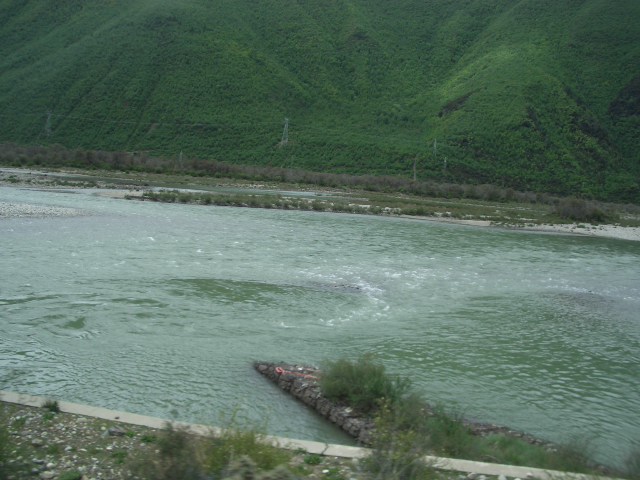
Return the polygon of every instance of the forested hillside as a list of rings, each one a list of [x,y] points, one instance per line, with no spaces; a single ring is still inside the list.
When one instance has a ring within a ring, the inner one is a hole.
[[[143,151],[158,155],[185,155],[235,163],[281,166],[321,171],[412,176],[415,162],[416,178],[491,184],[521,189],[590,196],[603,199],[640,202],[640,1],[634,0],[287,0],[0,0],[0,141],[27,144],[61,144],[69,148]]]

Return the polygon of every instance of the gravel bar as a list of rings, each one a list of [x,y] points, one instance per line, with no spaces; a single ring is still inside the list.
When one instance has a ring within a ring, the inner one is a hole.
[[[26,218],[59,217],[79,216],[85,214],[82,210],[73,208],[23,203],[18,203],[0,202],[0,218],[21,218],[28,217]]]

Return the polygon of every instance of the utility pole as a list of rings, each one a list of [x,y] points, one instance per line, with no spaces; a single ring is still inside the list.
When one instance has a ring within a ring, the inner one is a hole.
[[[51,125],[51,119],[52,115],[51,111],[48,111],[47,113],[47,117],[44,129],[46,137],[51,136],[52,132]]]
[[[436,163],[437,161],[437,139],[434,139],[433,147],[434,155],[434,159]]]
[[[417,156],[418,158],[417,154],[414,158],[413,165],[413,181],[415,182],[417,178],[416,173]]]
[[[284,122],[285,120],[284,127],[282,137],[280,144],[280,146],[286,146],[288,143],[288,129],[289,119],[285,117]]]

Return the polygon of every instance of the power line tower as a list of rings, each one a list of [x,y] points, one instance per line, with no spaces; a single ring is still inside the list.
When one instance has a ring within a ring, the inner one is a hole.
[[[288,131],[289,119],[285,117],[284,122],[285,120],[284,127],[282,137],[280,144],[281,147],[286,146],[288,143]]]

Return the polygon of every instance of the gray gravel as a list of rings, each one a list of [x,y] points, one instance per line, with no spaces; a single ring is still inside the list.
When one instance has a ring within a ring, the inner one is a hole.
[[[73,473],[83,480],[142,480],[135,475],[136,465],[158,457],[158,438],[163,434],[155,429],[67,413],[52,413],[43,408],[28,407],[0,401],[0,429],[4,429],[8,435],[6,452],[10,473],[5,478],[0,463],[0,480],[57,480]],[[319,463],[308,464],[304,459],[308,456],[301,452],[295,452],[289,466],[297,469],[297,478],[323,480],[367,480],[371,478],[359,471],[358,463],[351,460],[334,457],[318,457]],[[441,475],[433,480],[459,480],[455,474]]]
[[[74,472],[81,474],[84,480],[124,480],[132,477],[129,467],[131,459],[141,458],[147,452],[157,448],[153,440],[158,433],[156,430],[137,426],[125,425],[89,417],[60,413],[53,414],[45,409],[14,405],[0,402],[0,419],[9,436],[6,453],[10,472],[7,478],[15,480],[32,479],[56,479],[62,475]]]
[[[22,203],[18,203],[0,202],[0,218],[31,217],[61,217],[78,216],[83,214],[82,210],[73,208],[32,204]]]

